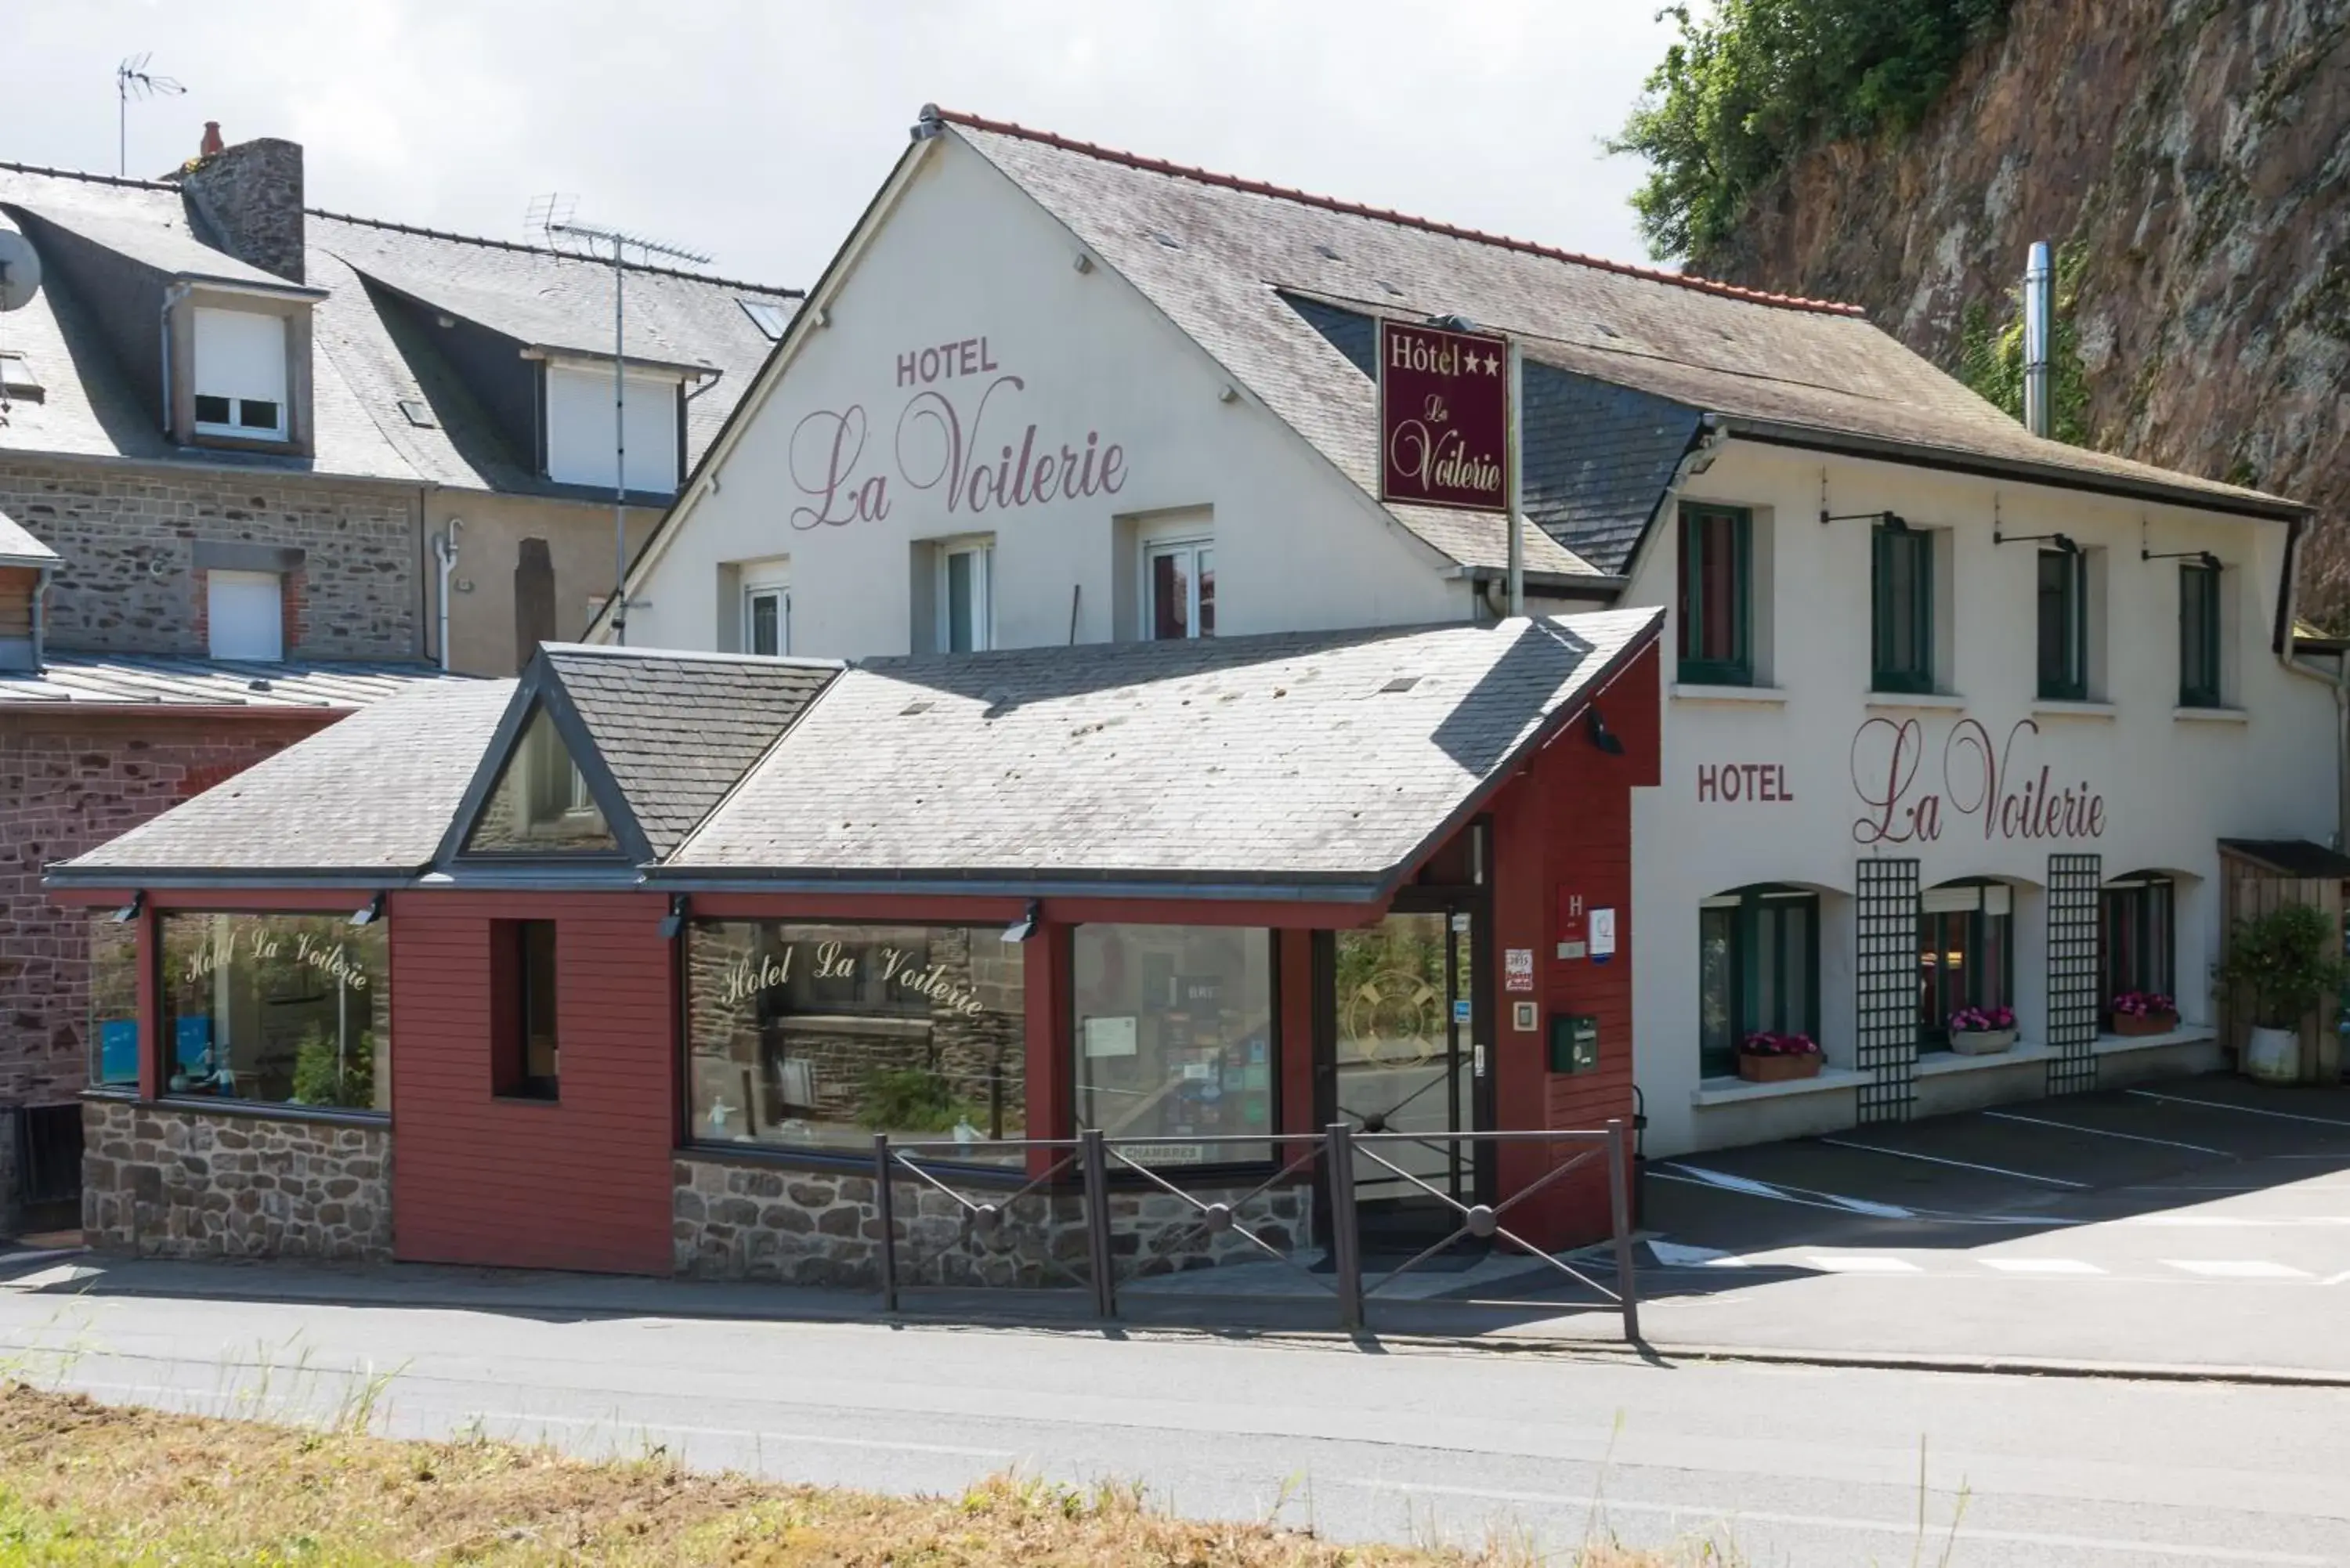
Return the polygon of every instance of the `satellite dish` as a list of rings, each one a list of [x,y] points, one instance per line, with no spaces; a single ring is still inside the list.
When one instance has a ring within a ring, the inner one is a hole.
[[[0,312],[14,311],[28,304],[40,285],[41,274],[39,256],[28,240],[13,230],[0,228]]]

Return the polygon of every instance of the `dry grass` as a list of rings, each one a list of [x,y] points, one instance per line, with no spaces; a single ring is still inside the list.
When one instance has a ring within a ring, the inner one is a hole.
[[[1543,1560],[1519,1542],[1496,1542],[1473,1551],[1338,1547],[1289,1529],[1176,1521],[1117,1488],[1083,1492],[1014,1478],[995,1478],[957,1499],[899,1499],[691,1473],[661,1459],[590,1463],[543,1449],[489,1441],[418,1442],[120,1407],[15,1384],[0,1388],[0,1568],[51,1563],[72,1568],[233,1563],[265,1568],[349,1568],[385,1563],[763,1565],[766,1568],[1527,1568]],[[1573,1559],[1582,1568],[1661,1568],[1664,1560],[1598,1546]]]

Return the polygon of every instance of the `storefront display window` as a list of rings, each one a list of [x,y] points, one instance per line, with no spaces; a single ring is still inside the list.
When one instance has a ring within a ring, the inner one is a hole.
[[[172,1095],[360,1110],[390,1109],[387,929],[381,921],[356,928],[341,914],[167,913],[160,918],[162,949],[161,1042],[166,1090]]]
[[[135,921],[118,920],[110,911],[94,917],[88,924],[89,954],[88,1082],[95,1086],[136,1086],[139,1077],[138,974],[139,926]]]
[[[1077,928],[1074,936],[1076,1107],[1078,1125],[1118,1137],[1154,1140],[1120,1150],[1138,1163],[1172,1165],[1265,1160],[1271,1157],[1268,1144],[1223,1145],[1190,1141],[1213,1137],[1269,1134],[1275,1128],[1277,1066],[1274,1024],[1271,933],[1257,929],[1097,923]]]
[[[877,1131],[903,1140],[962,1145],[973,1161],[1017,1164],[1019,1152],[985,1149],[983,1140],[1026,1137],[1024,951],[997,927],[880,926],[702,920],[692,923],[689,941],[689,1114],[695,1140],[869,1155]]]
[[[1700,1070],[1702,1076],[1735,1076],[1741,1043],[1756,1033],[1817,1035],[1818,900],[1816,896],[1784,887],[1757,886],[1708,899],[1700,908]]]
[[[1921,1048],[1943,1049],[1949,1046],[1952,1014],[1970,1009],[1991,1010],[2013,1006],[2012,891],[2002,884],[1961,882],[1925,889],[1920,897],[1919,932],[1920,992],[1919,1037]]]

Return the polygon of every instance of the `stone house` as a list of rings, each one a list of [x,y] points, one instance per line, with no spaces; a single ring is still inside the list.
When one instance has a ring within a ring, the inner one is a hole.
[[[22,1228],[21,1197],[49,1197],[70,1211],[79,1121],[70,1107],[101,1054],[88,972],[88,929],[42,898],[39,868],[113,836],[363,704],[421,680],[512,673],[540,640],[577,634],[613,582],[620,537],[639,538],[714,432],[796,306],[795,292],[642,266],[623,274],[628,328],[616,379],[612,266],[546,248],[448,234],[307,207],[300,146],[271,138],[224,148],[208,135],[207,151],[161,180],[125,179],[0,162],[0,224],[29,242],[41,278],[27,306],[0,317],[0,1230]],[[626,457],[615,459],[615,379]]]

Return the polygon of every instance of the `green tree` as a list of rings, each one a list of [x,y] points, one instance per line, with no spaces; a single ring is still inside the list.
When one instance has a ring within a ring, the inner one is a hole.
[[[1678,22],[1679,35],[1645,84],[1644,94],[1608,151],[1638,154],[1650,163],[1649,179],[1632,199],[1651,253],[1660,258],[1688,257],[1719,247],[1734,231],[1754,192],[1813,144],[1914,126],[1939,98],[1969,49],[1999,29],[2012,0],[1718,0],[1700,16],[1683,3],[1659,11]]]

